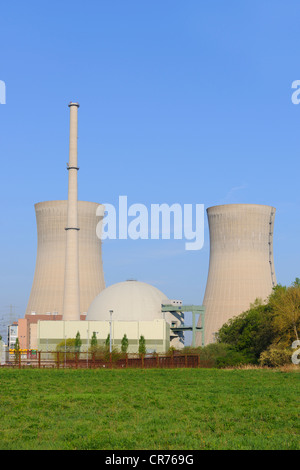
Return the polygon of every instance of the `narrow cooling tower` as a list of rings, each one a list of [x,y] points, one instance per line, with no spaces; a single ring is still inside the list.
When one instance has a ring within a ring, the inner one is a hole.
[[[68,203],[67,199],[58,201],[48,201],[35,204],[37,227],[37,252],[36,265],[33,283],[26,314],[34,313],[39,314],[55,313],[62,315],[63,309],[65,269],[67,213]],[[102,264],[101,241],[96,234],[96,227],[102,218],[96,215],[96,210],[99,204],[91,202],[78,201],[78,224],[80,228],[78,235],[78,244],[80,313],[87,312],[92,301],[105,287]]]
[[[210,237],[210,256],[208,278],[203,303],[205,307],[205,345],[215,341],[215,334],[220,328],[225,323],[231,318],[249,309],[250,305],[259,297],[264,302],[270,294],[276,282],[273,257],[273,235],[275,208],[270,206],[251,204],[231,204],[211,207],[207,209]],[[201,339],[198,335],[197,345],[201,346]]]

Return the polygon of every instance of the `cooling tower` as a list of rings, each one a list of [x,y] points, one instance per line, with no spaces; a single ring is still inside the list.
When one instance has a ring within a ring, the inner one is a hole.
[[[257,298],[266,300],[276,282],[273,257],[273,235],[275,208],[266,205],[246,204],[230,204],[211,207],[207,209],[210,238],[210,254],[208,278],[203,303],[205,310],[205,344],[214,342],[215,338],[214,334],[231,318],[249,309],[250,305]],[[198,334],[197,345],[201,346],[201,338]]]
[[[64,285],[65,273],[66,245],[66,236],[68,200],[63,200],[42,202],[35,204],[37,227],[37,254],[34,278],[26,313],[44,314],[57,312],[59,316],[63,314]],[[105,287],[102,264],[101,241],[96,234],[96,227],[102,218],[96,215],[96,210],[99,204],[91,202],[78,201],[78,224],[80,228],[78,232],[80,314],[86,312],[94,299]]]

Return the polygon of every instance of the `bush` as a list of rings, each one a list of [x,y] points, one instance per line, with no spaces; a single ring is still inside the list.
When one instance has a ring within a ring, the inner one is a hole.
[[[273,367],[283,366],[284,365],[291,364],[291,351],[289,350],[274,346],[270,346],[267,350],[262,352],[260,356],[259,363],[264,366]]]
[[[210,363],[212,367],[220,368],[240,365],[245,364],[249,362],[248,358],[243,352],[239,351],[232,346],[228,344],[222,343],[211,343],[206,346],[202,347],[193,348],[189,347],[184,348],[184,353],[191,354],[198,354],[201,361],[206,361]]]
[[[248,359],[243,352],[237,350],[230,345],[222,343],[218,343],[216,344],[211,344],[206,346],[207,351],[204,352],[212,357],[210,358],[215,361],[215,366],[219,368],[239,365],[249,363]]]
[[[110,354],[109,347],[101,345],[97,345],[89,348],[89,353],[97,360],[103,360],[107,362],[109,362],[111,357],[112,362],[114,362],[118,360],[125,355],[119,351],[115,348],[113,348],[111,353]]]

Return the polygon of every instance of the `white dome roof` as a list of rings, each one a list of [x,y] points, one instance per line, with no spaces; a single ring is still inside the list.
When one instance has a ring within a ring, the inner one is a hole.
[[[94,300],[91,304],[87,313],[86,320],[91,321],[106,321],[110,320],[109,310],[113,310],[113,321],[152,321],[156,319],[162,319],[163,315],[161,311],[161,304],[167,301],[168,297],[155,287],[147,283],[131,280],[112,285],[103,290]]]

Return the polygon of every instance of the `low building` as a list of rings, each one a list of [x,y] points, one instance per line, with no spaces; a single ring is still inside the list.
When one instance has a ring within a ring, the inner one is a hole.
[[[53,321],[57,322],[62,320],[62,316],[55,313],[51,313],[38,315],[34,312],[30,314],[26,314],[24,318],[18,320],[18,335],[20,347],[22,349],[37,349],[37,325],[38,321]],[[80,316],[80,320],[85,320],[87,314],[83,314]]]
[[[37,349],[40,351],[55,351],[58,344],[67,339],[75,338],[78,332],[82,342],[81,351],[86,351],[90,346],[93,333],[95,332],[98,344],[103,346],[111,330],[112,349],[121,350],[121,342],[125,333],[128,339],[128,353],[138,353],[140,336],[144,336],[147,352],[165,353],[170,347],[170,324],[163,319],[156,319],[152,321],[54,321],[47,321],[45,320],[37,322]]]

